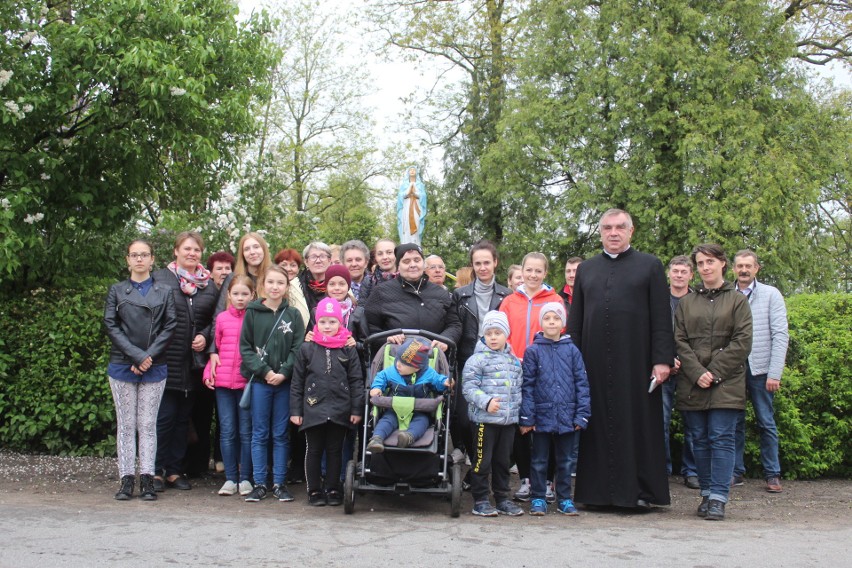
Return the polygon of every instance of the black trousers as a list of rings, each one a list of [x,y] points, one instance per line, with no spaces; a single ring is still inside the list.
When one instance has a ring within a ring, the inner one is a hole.
[[[471,491],[475,501],[487,501],[489,497],[489,473],[491,477],[490,488],[493,492],[496,502],[500,502],[509,498],[510,485],[509,484],[510,476],[509,472],[516,425],[503,425],[471,423],[474,450],[471,453]]]
[[[157,423],[157,453],[155,470],[158,475],[170,476],[184,473],[183,466],[187,445],[187,435],[196,393],[173,390],[166,388],[159,409]]]
[[[304,430],[307,442],[305,462],[305,471],[308,494],[322,489],[321,473],[323,453],[326,455],[326,474],[325,478],[326,490],[340,490],[340,476],[342,464],[342,446],[349,428],[332,422],[327,422],[321,425],[314,426]]]

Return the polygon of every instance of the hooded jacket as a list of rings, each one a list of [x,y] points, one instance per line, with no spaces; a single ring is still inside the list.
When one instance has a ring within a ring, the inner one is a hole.
[[[245,378],[255,375],[255,380],[264,380],[269,371],[282,374],[288,382],[292,376],[297,354],[306,334],[301,316],[295,308],[289,306],[285,299],[275,311],[265,305],[262,300],[255,300],[247,306],[240,339],[240,352],[242,357],[241,372]],[[282,318],[278,322],[279,314]]]
[[[247,380],[240,372],[242,357],[240,353],[240,341],[242,328],[245,317],[246,310],[238,310],[230,305],[226,311],[221,312],[216,318],[214,343],[220,359],[216,372],[215,386],[219,388],[240,389],[244,388]],[[210,362],[204,370],[204,378],[210,377]]]
[[[512,352],[508,342],[501,351],[493,351],[480,339],[476,345],[474,354],[467,360],[463,372],[462,392],[468,403],[468,414],[472,423],[482,423],[503,425],[518,424],[520,412],[523,376],[520,361]],[[499,398],[500,409],[495,413],[489,413],[486,408],[494,397]]]
[[[731,283],[725,282],[719,289],[708,289],[702,286],[693,294],[688,294],[680,300],[675,316],[675,340],[682,365],[676,379],[680,382],[676,391],[677,409],[684,411],[694,411],[716,409],[745,409],[746,399],[746,378],[745,365],[752,346],[752,314],[746,297],[736,291]],[[697,385],[698,378],[709,370],[720,382],[703,389]]]
[[[364,385],[361,365],[355,347],[329,348],[313,342],[306,342],[301,345],[295,364],[291,388],[290,409],[291,416],[302,416],[303,420],[300,430],[332,422],[346,427],[350,426],[350,415],[360,416],[363,412],[364,398]]]
[[[582,430],[587,427],[591,411],[589,384],[583,360],[579,350],[568,335],[563,335],[556,341],[546,338],[539,332],[535,337],[533,344],[527,348],[522,365],[523,370],[522,403],[519,424],[523,426],[535,426],[537,432],[561,434],[573,432],[578,425]]]

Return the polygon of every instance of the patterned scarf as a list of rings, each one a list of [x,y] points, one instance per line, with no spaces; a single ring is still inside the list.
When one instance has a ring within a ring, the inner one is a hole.
[[[327,295],[327,286],[325,281],[319,281],[308,278],[307,280],[310,290],[318,297],[322,297]]]
[[[179,279],[181,291],[188,296],[194,296],[197,292],[199,288],[206,288],[210,282],[211,273],[201,265],[198,266],[193,274],[177,265],[175,260],[168,265],[168,269]]]
[[[381,269],[377,267],[371,276],[374,285],[376,284],[394,279],[398,276],[397,272],[388,271],[386,272]]]
[[[349,318],[354,309],[354,306],[351,297],[347,296],[344,301],[340,302],[342,313],[342,327],[348,328]]]

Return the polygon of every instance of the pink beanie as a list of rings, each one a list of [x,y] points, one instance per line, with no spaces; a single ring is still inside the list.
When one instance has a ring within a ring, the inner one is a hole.
[[[342,310],[339,302],[335,299],[326,297],[318,303],[316,310],[316,319],[318,322],[321,317],[332,317],[338,320],[342,325]]]

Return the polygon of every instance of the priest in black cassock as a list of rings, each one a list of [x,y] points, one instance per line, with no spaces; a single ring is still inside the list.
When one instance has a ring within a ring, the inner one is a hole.
[[[575,501],[587,505],[647,509],[654,505],[669,505],[670,501],[664,444],[661,388],[648,392],[652,375],[661,383],[668,379],[674,356],[669,294],[663,264],[654,256],[629,247],[634,228],[630,215],[623,210],[611,209],[602,216],[599,226],[604,252],[583,262],[577,269],[573,299],[568,321],[568,332],[582,353],[589,378],[592,414],[588,428],[581,436],[575,488]]]

